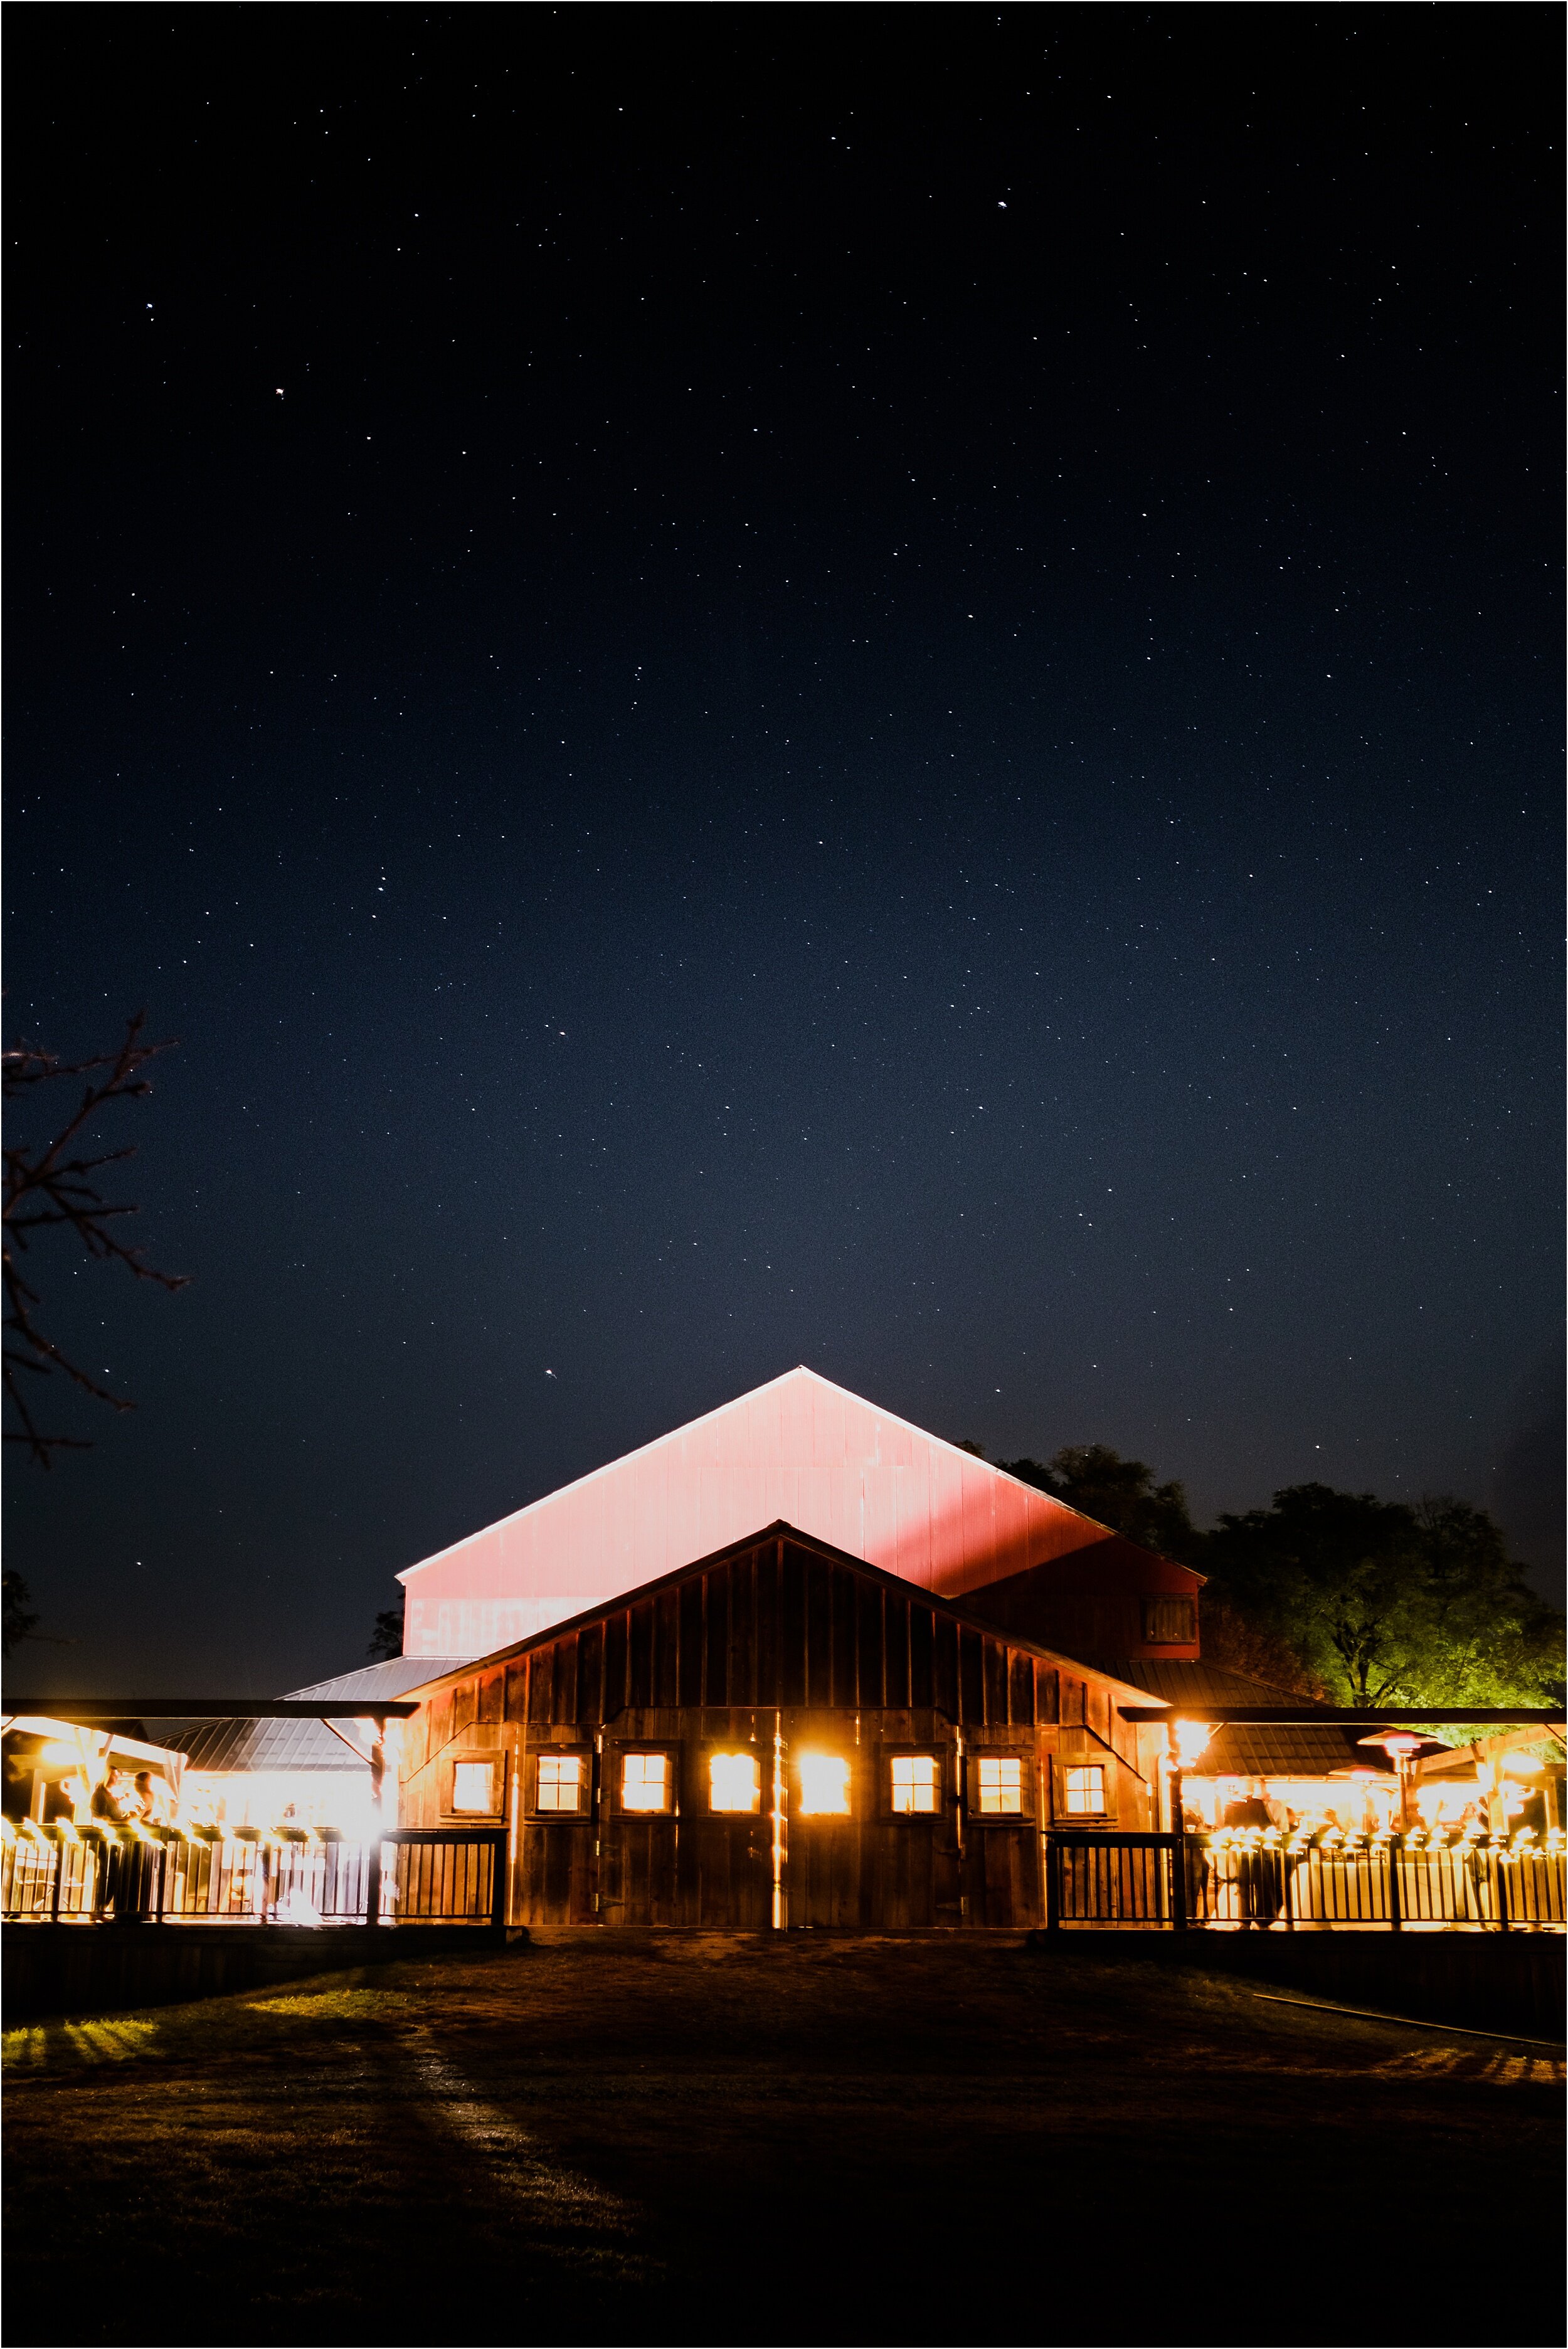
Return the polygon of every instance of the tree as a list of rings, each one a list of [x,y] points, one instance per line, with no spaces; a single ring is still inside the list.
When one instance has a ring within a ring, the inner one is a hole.
[[[36,1148],[26,1141],[6,1144],[4,1153],[5,1396],[20,1426],[5,1432],[6,1441],[24,1444],[35,1462],[47,1469],[57,1449],[88,1448],[84,1438],[43,1433],[33,1415],[23,1381],[60,1372],[92,1397],[122,1413],[135,1408],[130,1399],[109,1392],[62,1351],[39,1325],[40,1297],[21,1270],[37,1235],[55,1226],[72,1230],[91,1259],[119,1262],[135,1277],[172,1291],[186,1285],[186,1277],[162,1273],[147,1263],[142,1249],[123,1244],[111,1227],[116,1219],[139,1211],[134,1205],[107,1202],[95,1179],[103,1168],[135,1155],[134,1144],[84,1156],[80,1147],[89,1127],[110,1104],[147,1097],[152,1087],[143,1071],[170,1044],[142,1042],[145,1012],[129,1020],[119,1050],[74,1063],[22,1042],[3,1053],[4,1093],[8,1102],[35,1103],[42,1089],[66,1079],[87,1078],[79,1102],[51,1140]]]
[[[1530,1588],[1490,1516],[1467,1503],[1444,1496],[1412,1506],[1311,1484],[1277,1492],[1269,1509],[1222,1516],[1205,1548],[1204,1647],[1212,1616],[1227,1617],[1255,1640],[1279,1643],[1335,1701],[1359,1706],[1424,1703],[1543,1704],[1557,1702],[1563,1681],[1563,1619]]]
[[[1174,1480],[1155,1485],[1153,1470],[1142,1461],[1124,1458],[1109,1445],[1094,1444],[1063,1446],[1047,1464],[1026,1456],[996,1464],[1008,1474],[1047,1493],[1141,1546],[1179,1562],[1195,1564],[1204,1539],[1191,1523],[1183,1485]]]
[[[366,1651],[370,1661],[392,1660],[403,1654],[406,1602],[401,1597],[395,1607],[378,1612],[376,1617],[374,1633]]]
[[[0,1577],[0,1653],[8,1658],[15,1647],[34,1635],[39,1618],[30,1606],[31,1593],[26,1583],[19,1574],[6,1569]]]

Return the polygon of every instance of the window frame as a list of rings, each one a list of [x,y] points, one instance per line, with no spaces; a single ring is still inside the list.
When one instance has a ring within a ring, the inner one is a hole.
[[[1028,1823],[1036,1818],[1037,1805],[1037,1763],[1035,1749],[1013,1744],[969,1744],[965,1756],[965,1792],[966,1818],[983,1826],[1004,1826]],[[1012,1759],[1020,1764],[1020,1808],[1005,1812],[980,1808],[980,1761]]]
[[[951,1807],[953,1786],[953,1747],[942,1740],[922,1742],[906,1740],[881,1744],[877,1758],[879,1795],[878,1813],[881,1818],[898,1826],[939,1824]],[[937,1764],[936,1807],[929,1811],[896,1809],[892,1803],[892,1763],[898,1759],[932,1757]]]
[[[603,1802],[610,1816],[624,1823],[677,1817],[680,1811],[680,1742],[657,1738],[625,1738],[607,1748],[606,1758],[611,1765]],[[667,1758],[667,1801],[661,1809],[626,1808],[624,1800],[624,1764],[628,1757],[662,1754]]]
[[[476,1823],[493,1824],[504,1819],[507,1795],[507,1757],[503,1749],[481,1746],[449,1755],[444,1785],[444,1816],[460,1824]],[[459,1766],[483,1765],[490,1770],[492,1800],[490,1809],[458,1809],[456,1803],[456,1778]]]
[[[1058,1759],[1058,1784],[1052,1791],[1060,1798],[1057,1822],[1065,1826],[1079,1826],[1114,1822],[1117,1816],[1117,1791],[1115,1780],[1108,1758],[1102,1755],[1091,1757],[1067,1755]],[[1102,1806],[1099,1811],[1070,1811],[1068,1807],[1067,1775],[1068,1770],[1098,1769],[1101,1775]]]
[[[593,1816],[594,1793],[592,1746],[582,1744],[549,1744],[529,1750],[525,1786],[525,1812],[531,1823],[571,1825],[583,1823]],[[584,1764],[581,1783],[582,1802],[576,1810],[543,1809],[539,1803],[540,1763],[543,1760],[574,1759]]]

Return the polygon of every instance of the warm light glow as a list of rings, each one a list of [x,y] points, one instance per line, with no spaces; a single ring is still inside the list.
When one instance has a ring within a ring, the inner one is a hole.
[[[76,1744],[55,1740],[44,1745],[39,1755],[40,1762],[46,1765],[78,1766],[82,1758]]]
[[[1018,1756],[982,1756],[977,1757],[977,1810],[983,1814],[1019,1814],[1023,1806],[1022,1762]]]
[[[799,1808],[805,1815],[848,1815],[850,1811],[849,1786],[850,1764],[839,1756],[811,1753],[799,1755],[797,1762],[800,1791]]]
[[[454,1765],[452,1809],[455,1813],[487,1816],[493,1814],[497,1806],[494,1797],[495,1766],[491,1762],[459,1762]]]
[[[1393,1757],[1412,1754],[1429,1741],[1408,1732],[1391,1731],[1360,1739],[1357,1743],[1364,1745],[1379,1745]]]
[[[1181,1721],[1175,1723],[1177,1750],[1181,1766],[1184,1769],[1193,1766],[1206,1750],[1215,1733],[1213,1724],[1199,1722]]]
[[[1501,1767],[1507,1775],[1518,1777],[1538,1775],[1545,1765],[1536,1757],[1526,1753],[1517,1752],[1503,1755]]]
[[[1064,1770],[1065,1790],[1065,1808],[1068,1816],[1103,1815],[1105,1808],[1105,1771],[1102,1765],[1068,1766]]]
[[[760,1785],[757,1756],[749,1751],[713,1754],[709,1762],[710,1807],[714,1813],[755,1813],[760,1809]]]
[[[661,1753],[624,1754],[622,1762],[622,1808],[628,1812],[662,1812],[668,1808],[669,1783],[669,1755]]]
[[[537,1806],[541,1812],[577,1814],[581,1810],[584,1775],[584,1758],[579,1755],[542,1754],[538,1758]]]
[[[891,1764],[891,1807],[895,1814],[934,1814],[938,1810],[940,1776],[938,1758],[934,1754],[913,1754],[892,1756]]]

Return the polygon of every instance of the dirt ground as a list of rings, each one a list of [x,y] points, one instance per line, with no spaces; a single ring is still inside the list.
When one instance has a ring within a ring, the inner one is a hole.
[[[7,2034],[8,2344],[1535,2344],[1561,2341],[1562,2064],[1537,2049],[1271,2003],[1244,1982],[1003,1941],[874,1940],[808,1935],[583,1940],[345,1975],[192,2005]]]

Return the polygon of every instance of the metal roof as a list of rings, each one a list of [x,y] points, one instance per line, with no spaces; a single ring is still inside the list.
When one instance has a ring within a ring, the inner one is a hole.
[[[296,1701],[313,1698],[345,1700],[363,1696],[398,1699],[470,1659],[452,1660],[405,1655],[348,1671],[335,1677],[284,1692],[286,1698]]]
[[[1382,1750],[1357,1745],[1362,1731],[1329,1721],[1320,1725],[1299,1720],[1289,1723],[1222,1725],[1188,1774],[1200,1776],[1321,1777],[1353,1767],[1392,1774],[1392,1764]],[[1295,1702],[1288,1694],[1231,1669],[1200,1661],[1136,1659],[1111,1667],[1119,1676],[1146,1689],[1152,1696],[1181,1708],[1290,1705]],[[1312,1706],[1304,1700],[1300,1711],[1310,1713]]]
[[[1196,1660],[1144,1658],[1106,1662],[1100,1669],[1171,1703],[1183,1705],[1208,1703],[1261,1705],[1289,1702],[1288,1694],[1227,1668]]]
[[[366,1775],[369,1763],[356,1760],[347,1745],[318,1719],[232,1719],[197,1723],[181,1737],[189,1769],[224,1771],[306,1771]]]
[[[195,1725],[186,1738],[189,1768],[224,1772],[286,1770],[356,1775],[368,1773],[368,1760],[356,1760],[345,1743],[318,1719],[273,1720],[255,1718],[213,1722]],[[404,1656],[370,1664],[284,1692],[284,1701],[298,1702],[314,1699],[338,1703],[357,1699],[397,1701],[434,1676],[430,1660]]]
[[[778,1520],[934,1594],[954,1600],[1069,1555],[1086,1566],[1124,1577],[1134,1560],[1152,1588],[1196,1589],[1203,1577],[1147,1553],[1062,1502],[800,1365],[404,1569],[407,1651],[448,1659],[492,1653],[654,1582],[690,1562],[719,1553]]]
[[[1298,1723],[1229,1724],[1221,1727],[1193,1767],[1202,1776],[1321,1777],[1350,1769],[1369,1770],[1393,1775],[1393,1765],[1382,1749],[1358,1744],[1357,1728],[1330,1723],[1321,1725]]]

